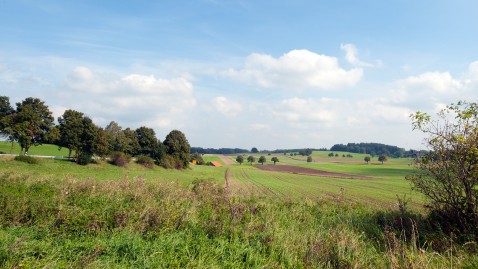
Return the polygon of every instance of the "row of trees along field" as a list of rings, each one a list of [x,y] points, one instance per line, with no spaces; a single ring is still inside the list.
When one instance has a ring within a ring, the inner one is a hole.
[[[406,157],[416,157],[417,155],[424,154],[424,151],[408,150],[403,149],[396,146],[388,145],[377,143],[348,143],[347,145],[341,144],[336,144],[330,148],[331,151],[339,151],[357,153],[366,154],[370,154],[372,157],[380,155],[385,155],[397,158]]]
[[[13,147],[17,141],[21,148],[21,155],[27,154],[30,147],[44,143],[54,144],[69,149],[69,158],[74,154],[75,161],[80,164],[85,164],[91,161],[93,155],[104,158],[115,152],[117,157],[119,152],[127,156],[140,156],[149,158],[157,164],[167,168],[182,168],[187,167],[190,160],[190,146],[185,136],[181,131],[175,130],[170,132],[162,143],[157,137],[153,129],[146,127],[140,127],[135,130],[128,128],[124,129],[117,123],[113,121],[104,128],[95,125],[92,120],[81,112],[69,109],[64,112],[58,119],[58,125],[54,125],[54,117],[46,104],[39,99],[30,97],[16,104],[15,110],[10,104],[9,97],[0,95],[0,135],[7,138]]]

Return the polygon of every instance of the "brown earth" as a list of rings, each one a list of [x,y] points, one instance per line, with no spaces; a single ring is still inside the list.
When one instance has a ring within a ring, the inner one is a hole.
[[[330,172],[321,170],[314,169],[295,166],[285,165],[255,165],[255,167],[262,170],[280,172],[299,174],[318,176],[325,177],[339,178],[358,179],[376,179],[376,178],[365,176],[356,175],[343,173]]]

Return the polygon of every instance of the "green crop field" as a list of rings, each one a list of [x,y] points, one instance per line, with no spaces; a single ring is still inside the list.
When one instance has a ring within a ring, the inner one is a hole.
[[[404,176],[414,171],[408,160],[392,159],[384,164],[364,164],[360,155],[357,160],[323,157],[314,152],[314,161],[310,163],[300,156],[267,155],[268,165],[272,165],[269,158],[276,156],[281,160],[277,165],[289,165],[357,175],[368,178],[337,178],[261,170],[247,163],[217,167],[196,165],[184,170],[164,169],[157,166],[150,169],[132,162],[123,169],[102,161],[84,167],[65,160],[41,159],[38,164],[29,164],[13,160],[11,156],[0,156],[0,267],[11,268],[277,268],[476,268],[478,257],[445,238],[423,218],[422,197],[412,191]],[[397,210],[397,195],[411,198],[406,211]],[[39,155],[48,155],[53,147],[46,145],[35,148]],[[207,160],[221,161],[219,156],[207,156]]]

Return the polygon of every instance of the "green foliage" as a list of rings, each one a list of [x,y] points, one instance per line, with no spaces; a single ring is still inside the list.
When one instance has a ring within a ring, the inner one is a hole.
[[[255,161],[255,157],[251,155],[249,157],[248,155],[247,161],[251,163],[251,166]]]
[[[250,152],[255,154],[259,152],[259,150],[255,147],[254,147],[250,150],[252,151]]]
[[[370,156],[366,156],[365,155],[364,160],[367,164],[369,163],[371,159]]]
[[[136,163],[137,163],[144,166],[148,168],[153,168],[154,164],[154,160],[151,157],[143,155],[141,155],[136,157]]]
[[[40,162],[40,160],[31,156],[21,155],[17,156],[15,156],[14,160],[17,161],[23,162],[31,164],[39,164]]]
[[[382,154],[382,156],[381,154],[378,158],[378,162],[379,160],[382,164],[389,159],[388,158],[387,156]]]
[[[18,141],[23,150],[22,154],[27,152],[31,146],[41,144],[45,139],[45,137],[49,131],[53,126],[54,119],[51,112],[44,102],[37,98],[28,97],[21,102],[16,104],[17,106],[15,113],[8,115],[4,121],[8,126],[7,128],[10,135],[10,141]]]
[[[260,156],[258,160],[258,162],[262,164],[263,165],[266,161],[266,157],[264,156]]]
[[[138,143],[139,145],[139,149],[138,153],[143,155],[148,156],[154,159],[160,160],[162,157],[160,153],[159,141],[156,137],[154,130],[151,128],[143,127],[136,129]]]
[[[244,161],[244,157],[242,155],[238,155],[236,158],[236,162],[238,162],[241,166]]]
[[[122,152],[113,152],[110,157],[110,158],[109,162],[114,165],[121,167],[126,167],[131,160],[131,157],[130,157],[126,155]]]
[[[274,164],[275,166],[276,162],[280,162],[279,161],[278,157],[272,157],[271,160]]]
[[[457,234],[463,240],[469,240],[469,236],[478,241],[478,194],[477,190],[478,184],[478,103],[459,102],[449,106],[438,114],[436,119],[425,113],[418,112],[411,116],[414,128],[419,130],[429,136],[425,141],[430,151],[416,160],[415,165],[418,169],[417,173],[408,176],[407,179],[411,181],[415,189],[424,194],[429,200],[429,206],[432,211],[431,216],[441,224],[441,229],[449,233]]]
[[[166,137],[163,143],[166,153],[171,156],[180,163],[181,168],[179,168],[179,164],[175,166],[179,169],[188,167],[190,158],[190,146],[185,134],[178,130],[172,130]]]
[[[309,163],[313,161],[311,156],[308,156],[307,159],[308,164]]]
[[[167,169],[176,169],[180,170],[184,168],[183,163],[183,162],[170,155],[166,155],[161,159],[160,166]]]
[[[195,160],[197,165],[202,165],[206,164],[201,154],[197,153],[193,153],[191,156],[191,161]]]
[[[426,223],[414,215],[382,211],[376,212],[341,201],[329,199],[303,200],[298,202],[280,201],[266,197],[259,199],[247,197],[231,196],[212,180],[197,180],[187,188],[179,188],[173,183],[161,184],[154,181],[146,182],[141,178],[127,178],[103,181],[92,179],[79,180],[72,178],[57,180],[48,179],[36,180],[32,178],[0,174],[0,201],[3,205],[0,216],[0,266],[7,268],[19,266],[34,268],[52,267],[57,268],[130,268],[134,267],[149,268],[390,268],[422,268],[426,265],[431,268],[473,267],[478,259],[446,238],[440,239],[428,231]],[[434,244],[444,249],[433,249]]]

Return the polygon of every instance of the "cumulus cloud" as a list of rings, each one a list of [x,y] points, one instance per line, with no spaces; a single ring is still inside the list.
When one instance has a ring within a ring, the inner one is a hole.
[[[405,87],[410,89],[410,88],[418,90],[424,90],[432,92],[443,93],[455,91],[459,90],[462,86],[461,82],[455,79],[447,72],[429,72],[416,76],[412,76],[405,79],[399,82]]]
[[[363,61],[358,58],[358,49],[352,44],[343,44],[342,43],[341,48],[345,53],[345,59],[351,64],[356,66],[367,67],[372,67],[381,66],[381,61],[376,61],[376,63],[374,64],[366,62]]]
[[[244,69],[238,70],[231,69],[224,73],[230,77],[243,81],[256,84],[262,87],[269,88],[298,89],[316,88],[328,90],[352,86],[357,84],[362,77],[363,71],[361,68],[354,68],[347,71],[339,66],[337,58],[329,56],[317,54],[307,50],[293,50],[277,58],[263,54],[252,54],[247,57]]]
[[[242,111],[242,107],[239,103],[232,101],[225,97],[221,96],[217,97],[215,97],[212,102],[215,109],[221,113],[228,116],[236,116]]]
[[[179,124],[180,120],[185,118],[188,111],[196,106],[196,100],[194,96],[192,83],[187,79],[182,77],[170,79],[157,78],[153,75],[134,74],[130,74],[123,76],[112,74],[104,74],[95,72],[85,67],[76,67],[65,80],[65,87],[70,91],[63,92],[64,96],[71,99],[80,98],[87,98],[88,102],[76,103],[77,109],[93,114],[97,117],[103,119],[117,120],[119,118],[133,121],[137,124],[148,125],[151,127],[167,127]]]

